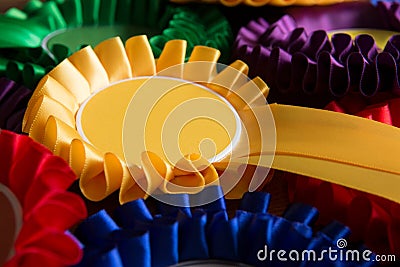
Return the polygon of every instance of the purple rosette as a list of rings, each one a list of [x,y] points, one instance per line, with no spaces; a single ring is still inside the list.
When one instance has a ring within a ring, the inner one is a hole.
[[[0,128],[3,129],[13,131],[18,133],[22,133],[22,122],[25,111],[29,100],[33,91],[24,86],[19,85],[13,81],[3,77],[0,80]]]
[[[365,97],[374,97],[378,92],[383,91],[396,95],[400,95],[400,74],[398,68],[400,60],[400,33],[392,35],[383,47],[379,48],[371,35],[365,34],[357,35],[354,39],[347,33],[338,32],[329,37],[329,31],[351,28],[365,28],[387,30],[400,32],[400,4],[379,2],[376,6],[363,2],[353,2],[313,8],[291,8],[287,10],[287,14],[274,23],[270,24],[263,18],[251,21],[239,30],[234,46],[234,59],[241,59],[250,65],[250,77],[259,76],[265,80],[271,89],[267,101],[288,104],[322,108],[335,99],[354,92]]]

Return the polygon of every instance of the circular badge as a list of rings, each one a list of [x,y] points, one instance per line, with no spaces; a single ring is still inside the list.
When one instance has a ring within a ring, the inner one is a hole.
[[[181,39],[167,42],[159,58],[156,60],[146,36],[133,36],[124,45],[119,37],[104,41],[94,48],[86,47],[70,56],[43,78],[29,103],[24,119],[24,130],[37,140],[68,161],[80,179],[80,186],[84,195],[91,200],[101,200],[120,188],[120,203],[143,197],[165,193],[196,193],[209,186],[219,184],[229,197],[239,198],[248,190],[253,191],[269,180],[269,168],[273,160],[276,138],[272,114],[265,100],[268,88],[259,77],[251,80],[247,77],[248,67],[242,61],[237,61],[228,66],[216,63],[220,54],[218,50],[204,46],[196,46],[185,64],[187,43]]]
[[[123,143],[124,155],[130,171],[137,184],[147,193],[157,198],[158,194],[152,193],[198,193],[207,185],[219,184],[225,193],[231,192],[245,175],[247,165],[261,166],[255,169],[247,190],[253,191],[260,187],[267,179],[269,168],[272,164],[273,154],[261,155],[261,151],[272,151],[275,146],[275,133],[273,117],[258,86],[237,68],[240,64],[230,66],[202,61],[171,66],[159,72],[156,76],[146,79],[131,96],[130,102],[125,114],[123,133]],[[207,201],[190,204],[198,207],[216,199],[204,197],[201,201]],[[123,87],[124,81],[117,85]],[[142,171],[147,178],[143,179]],[[173,205],[178,205],[178,203],[167,203]]]

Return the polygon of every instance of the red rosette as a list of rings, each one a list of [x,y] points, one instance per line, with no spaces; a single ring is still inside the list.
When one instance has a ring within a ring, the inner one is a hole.
[[[319,223],[323,224],[328,221],[335,219],[349,226],[352,231],[351,237],[355,241],[363,240],[367,246],[377,253],[382,254],[393,253],[400,256],[400,243],[398,239],[400,232],[400,205],[386,199],[353,189],[307,177],[289,173],[285,173],[288,183],[289,197],[291,201],[304,202],[314,206],[320,211]],[[362,117],[398,127],[400,127],[400,98],[395,98],[390,94],[382,93],[373,98],[367,99],[358,94],[350,94],[344,97],[339,100],[330,102],[324,109]]]
[[[50,151],[27,136],[16,134],[2,129],[0,133],[0,183],[11,191],[18,201],[22,211],[21,217],[22,224],[13,243],[13,253],[9,254],[4,264],[5,267],[16,266],[68,266],[78,263],[82,256],[80,244],[69,234],[67,230],[86,217],[87,213],[83,200],[77,195],[66,190],[74,182],[76,176],[65,161],[58,157],[53,155]],[[8,229],[0,229],[1,232]]]

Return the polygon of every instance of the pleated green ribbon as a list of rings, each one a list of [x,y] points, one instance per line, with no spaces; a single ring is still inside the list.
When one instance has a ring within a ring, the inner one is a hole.
[[[188,43],[187,51],[189,55],[195,45],[205,45],[219,49],[223,54],[222,62],[226,62],[230,56],[230,46],[233,40],[233,35],[229,23],[216,7],[200,6],[193,8],[173,5],[161,0],[150,1],[142,0],[135,1],[131,0],[52,0],[44,2],[37,0],[30,0],[23,9],[11,8],[4,14],[0,15],[0,76],[5,76],[23,84],[28,87],[35,88],[39,80],[51,69],[74,52],[87,45],[95,45],[105,39],[118,35],[125,39],[132,35],[145,34],[150,37],[150,44],[155,56],[159,56],[166,42],[172,39],[185,39]]]

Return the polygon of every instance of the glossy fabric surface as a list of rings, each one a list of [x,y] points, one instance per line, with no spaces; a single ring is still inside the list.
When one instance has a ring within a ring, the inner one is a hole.
[[[10,130],[18,133],[22,133],[22,121],[25,111],[28,102],[33,92],[24,86],[19,85],[13,81],[7,79],[3,77],[4,78],[0,78],[0,129]]]
[[[195,195],[165,195],[165,197],[180,198],[183,207],[176,207],[157,202],[158,210],[154,215],[150,212],[143,201],[139,200],[127,203],[116,209],[111,215],[103,210],[95,214],[78,226],[75,234],[83,244],[85,253],[83,260],[78,266],[131,266],[169,266],[184,261],[216,259],[231,262],[240,262],[257,266],[300,266],[300,262],[281,262],[275,258],[264,260],[258,260],[257,253],[268,245],[268,250],[274,249],[293,250],[313,249],[319,251],[328,246],[336,247],[336,240],[340,238],[347,238],[349,234],[348,228],[341,224],[333,222],[313,235],[312,226],[318,215],[318,211],[313,207],[302,204],[292,204],[281,218],[267,213],[270,195],[261,192],[245,193],[238,210],[232,218],[228,218],[224,198],[192,210],[187,207],[193,198],[202,198],[202,193]],[[337,261],[333,262],[326,259],[319,262],[308,262],[313,266],[349,266],[355,263]],[[222,194],[219,187],[210,187],[206,189],[216,194]],[[359,262],[363,266],[373,266],[372,262]]]
[[[52,68],[72,53],[87,45],[94,45],[103,40],[118,35],[125,39],[136,34],[149,34],[151,44],[154,54],[158,57],[166,42],[175,39],[186,39],[188,43],[188,53],[196,45],[208,45],[224,51],[224,61],[228,60],[232,38],[232,34],[228,20],[215,8],[203,8],[176,7],[159,0],[149,2],[145,1],[129,1],[117,0],[103,1],[99,0],[93,1],[85,0],[51,1],[42,2],[38,0],[28,1],[23,9],[12,8],[0,16],[0,75],[5,75],[9,78],[26,86],[31,89],[35,88],[39,80]],[[75,31],[69,36],[63,37],[61,31]],[[99,35],[96,43],[90,43],[94,35]],[[51,41],[55,34],[60,34],[61,37]],[[78,29],[88,28],[86,32]],[[108,35],[103,34],[108,28]],[[50,39],[49,47],[45,46]],[[72,48],[70,43],[76,44]]]
[[[343,3],[332,7],[310,8],[293,8],[288,11],[288,15],[271,24],[262,18],[252,21],[246,26],[241,28],[237,36],[234,46],[234,58],[238,58],[249,64],[251,70],[250,77],[258,75],[264,79],[271,88],[268,100],[270,104],[274,102],[312,107],[322,108],[332,100],[355,91],[367,98],[373,96],[380,91],[389,91],[395,94],[399,94],[399,82],[397,74],[399,56],[399,35],[393,35],[383,47],[378,48],[373,37],[366,34],[359,35],[353,40],[346,32],[346,28],[366,28],[370,27],[398,32],[400,24],[398,15],[399,3],[387,3],[381,2],[376,6],[366,3]],[[343,31],[329,38],[328,33],[333,30]]]
[[[210,0],[171,0],[171,2],[182,3],[194,2],[215,3],[219,3],[230,7],[239,5],[243,4],[255,7],[267,5],[278,6],[302,5],[306,6],[321,5],[329,5],[346,1],[352,1],[350,0]]]
[[[363,240],[373,251],[384,253],[388,251],[397,255],[400,255],[400,248],[397,239],[400,222],[398,215],[396,213],[399,208],[398,204],[369,194],[333,184],[321,182],[307,177],[284,173],[289,185],[289,193],[291,201],[301,201],[317,207],[320,211],[320,223],[323,224],[333,219],[337,219],[350,227],[354,234],[353,236],[354,240]],[[400,123],[398,115],[400,102],[399,98],[392,98],[390,94],[379,93],[374,99],[367,100],[359,95],[349,95],[339,100],[329,103],[326,107],[326,109],[338,112],[350,114],[381,122],[387,124],[399,127]]]
[[[82,200],[78,195],[66,191],[75,179],[75,175],[66,163],[60,158],[53,155],[45,148],[28,137],[1,130],[0,135],[0,183],[4,184],[12,191],[19,201],[23,210],[22,227],[14,244],[15,253],[3,266],[33,266],[38,264],[45,266],[66,266],[76,264],[82,258],[82,251],[76,240],[66,231],[87,216],[86,209]]]

